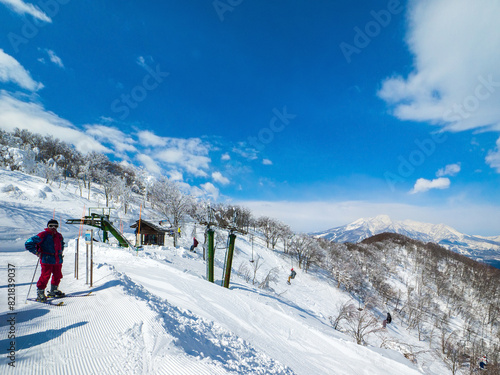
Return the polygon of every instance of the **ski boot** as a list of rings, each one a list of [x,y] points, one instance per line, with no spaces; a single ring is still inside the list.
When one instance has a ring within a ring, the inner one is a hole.
[[[58,291],[58,286],[54,285],[51,285],[51,289],[50,292],[48,292],[47,296],[53,298],[60,298],[65,296],[65,293],[64,293],[59,290]]]
[[[36,301],[41,302],[46,302],[47,300],[47,298],[44,292],[46,291],[43,289],[37,289],[37,296]]]

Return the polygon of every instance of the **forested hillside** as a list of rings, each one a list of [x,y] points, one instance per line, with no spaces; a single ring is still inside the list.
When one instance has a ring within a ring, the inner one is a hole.
[[[413,332],[420,342],[425,343],[429,348],[437,351],[453,373],[462,367],[465,362],[471,361],[470,371],[475,368],[474,360],[487,351],[494,362],[498,364],[500,348],[500,270],[473,260],[432,243],[423,243],[395,233],[384,233],[369,238],[357,244],[324,242],[323,246],[328,254],[328,263],[324,266],[329,269],[340,287],[359,297],[366,306],[391,310],[401,324],[409,331]],[[498,373],[498,368],[494,371],[491,366],[490,373]]]

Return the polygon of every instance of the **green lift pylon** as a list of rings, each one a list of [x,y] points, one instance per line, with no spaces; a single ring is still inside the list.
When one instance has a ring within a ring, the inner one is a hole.
[[[224,272],[223,287],[229,288],[230,279],[232,266],[232,262],[234,253],[235,242],[236,236],[232,231],[229,235],[229,243],[226,254],[225,261]]]
[[[206,263],[207,269],[207,279],[208,281],[213,283],[214,281],[214,257],[215,253],[214,244],[214,230],[209,227],[207,230],[207,240],[208,244],[207,259]]]
[[[207,281],[214,283],[214,259],[215,255],[214,236],[214,230],[211,226],[217,226],[217,227],[229,230],[228,243],[225,260],[223,274],[222,286],[229,288],[230,278],[236,238],[235,232],[247,233],[241,229],[237,228],[236,221],[236,211],[234,214],[232,223],[218,219],[214,213],[216,212],[210,207],[208,207],[207,221],[201,221],[200,224],[207,226],[206,234],[207,248],[206,269]]]

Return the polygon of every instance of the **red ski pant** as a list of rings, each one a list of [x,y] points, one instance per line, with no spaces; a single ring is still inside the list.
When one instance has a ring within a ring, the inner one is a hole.
[[[62,277],[62,264],[45,264],[41,263],[41,274],[39,279],[37,283],[37,289],[45,289],[47,285],[51,275],[52,275],[51,285],[58,286]]]

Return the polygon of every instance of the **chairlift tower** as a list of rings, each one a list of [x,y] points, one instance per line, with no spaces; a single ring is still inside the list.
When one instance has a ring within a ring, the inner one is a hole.
[[[232,266],[236,236],[234,233],[234,229],[231,229],[230,232],[228,239],[228,245],[226,251],[224,266],[223,273],[223,287],[229,288],[230,278]]]
[[[207,264],[207,280],[214,283],[214,258],[215,254],[214,237],[214,231],[213,226],[217,226],[220,228],[229,230],[228,243],[226,250],[225,260],[224,265],[222,286],[229,288],[230,279],[236,236],[235,232],[243,232],[236,227],[236,217],[237,219],[236,211],[233,217],[232,223],[225,223],[217,222],[214,214],[214,210],[209,206],[208,210],[207,221],[200,223],[207,226],[207,240],[208,244],[206,266]]]
[[[214,282],[214,253],[215,255],[214,246],[214,231],[212,226],[216,225],[212,207],[208,205],[207,221],[203,222],[203,221],[199,223],[207,227],[206,231],[207,235],[207,249],[206,270],[206,277],[209,282]]]

